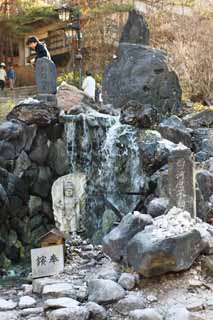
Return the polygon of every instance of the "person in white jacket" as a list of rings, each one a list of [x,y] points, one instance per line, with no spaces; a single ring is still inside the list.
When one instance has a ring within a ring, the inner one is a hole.
[[[0,65],[0,88],[3,92],[5,85],[5,83],[7,75],[5,69],[5,65],[6,64],[2,63]]]
[[[83,82],[82,87],[83,90],[86,95],[94,100],[95,100],[96,81],[95,80],[92,76],[92,75],[88,70],[86,73],[86,77]]]

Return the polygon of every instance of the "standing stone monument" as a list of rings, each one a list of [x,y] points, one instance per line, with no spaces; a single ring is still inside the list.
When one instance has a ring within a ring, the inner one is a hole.
[[[169,160],[168,177],[169,191],[170,205],[171,207],[175,206],[189,212],[193,218],[196,216],[195,197],[195,189],[194,166],[194,162],[193,162],[191,150],[182,144],[180,143],[177,148],[172,151]]]
[[[80,172],[75,174],[69,174],[58,179],[54,183],[52,188],[53,210],[56,227],[62,232],[67,234],[76,232],[83,228],[84,228],[86,195],[85,191],[86,185],[86,176]]]
[[[35,66],[35,73],[37,89],[38,97],[40,100],[44,100],[46,102],[54,102],[56,101],[55,96],[57,89],[56,76],[57,78],[56,67],[54,63],[54,62],[46,57],[42,57],[42,58],[37,59]]]

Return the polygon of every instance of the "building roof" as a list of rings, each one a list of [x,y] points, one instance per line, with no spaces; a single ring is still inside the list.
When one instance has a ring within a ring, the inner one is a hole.
[[[45,234],[41,236],[38,240],[41,241],[48,236],[52,234],[62,238],[65,240],[67,239],[67,236],[62,232],[56,228],[54,228],[52,229]]]

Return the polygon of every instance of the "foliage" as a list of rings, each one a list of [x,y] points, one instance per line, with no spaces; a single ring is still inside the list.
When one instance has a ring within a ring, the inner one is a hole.
[[[121,4],[111,3],[107,3],[93,8],[89,8],[89,9],[85,11],[86,16],[88,16],[92,18],[95,18],[97,15],[110,14],[121,12],[129,12],[134,7],[130,4]]]
[[[57,78],[57,82],[59,86],[63,81],[64,81],[79,88],[80,78],[80,77],[79,73],[70,72],[68,73],[63,74]],[[103,77],[104,76],[100,73],[96,73],[98,74],[94,74],[94,78],[96,79],[96,82],[101,82]]]
[[[0,122],[4,121],[7,115],[13,108],[15,104],[15,101],[12,99],[6,99],[8,100],[4,102],[0,102]]]
[[[198,16],[183,16],[169,13],[161,8],[161,10],[153,12],[149,12],[146,17],[151,31],[151,44],[154,46],[162,49],[168,53],[169,63],[171,66],[177,73],[179,77],[183,91],[185,97],[189,98],[192,96],[197,97],[197,101],[202,102],[203,99],[213,101],[213,67],[212,63],[213,57],[213,41],[212,37],[213,27],[213,21],[209,18]],[[201,108],[197,106],[196,109]]]

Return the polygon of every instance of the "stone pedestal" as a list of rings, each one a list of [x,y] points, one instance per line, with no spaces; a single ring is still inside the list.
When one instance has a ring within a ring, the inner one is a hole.
[[[169,160],[169,166],[168,170],[169,174],[168,181],[169,179],[169,189],[170,205],[171,207],[175,206],[184,210],[190,212],[191,216],[194,217],[196,216],[195,199],[195,190],[194,167],[194,163],[192,157],[191,150],[183,145],[184,144],[179,144],[177,148],[173,151],[171,153]]]
[[[41,58],[37,59],[35,67],[36,80],[37,90],[38,94],[56,94],[57,90],[56,77],[56,68],[54,62],[46,57]]]

